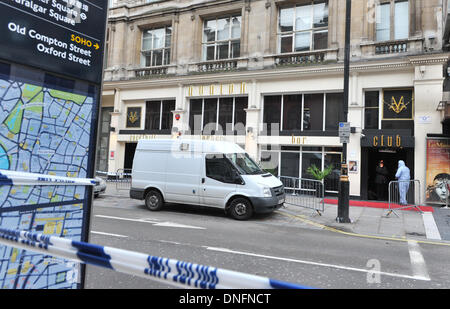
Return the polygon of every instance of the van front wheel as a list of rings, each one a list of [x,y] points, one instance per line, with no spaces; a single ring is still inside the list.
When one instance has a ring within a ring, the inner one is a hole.
[[[253,209],[251,204],[247,199],[243,198],[235,198],[231,203],[229,209],[229,211],[231,215],[234,219],[241,220],[248,220],[253,214]]]
[[[161,209],[162,208],[164,203],[163,199],[161,195],[158,191],[154,190],[150,190],[146,195],[145,199],[145,203],[148,209],[153,211],[157,211]]]

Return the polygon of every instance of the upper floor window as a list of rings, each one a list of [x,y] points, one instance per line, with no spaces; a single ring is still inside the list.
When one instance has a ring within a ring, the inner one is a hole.
[[[379,127],[379,114],[380,96],[379,91],[367,91],[366,93],[365,91],[365,95],[364,122],[364,129],[378,129]]]
[[[189,125],[194,134],[199,133],[209,135],[213,132],[217,135],[227,134],[227,132],[235,131],[239,135],[245,134],[246,118],[246,112],[245,110],[248,106],[248,97],[222,97],[218,98],[190,99]]]
[[[386,2],[381,3],[377,6],[376,17],[376,41],[398,40],[407,39],[409,36],[409,1],[395,1],[391,0]]]
[[[203,60],[215,60],[235,58],[240,56],[241,19],[241,16],[230,16],[228,17],[205,20],[203,30],[203,38],[202,42],[203,56]]]
[[[279,13],[278,35],[279,41],[279,49],[280,53],[299,52],[313,50],[327,49],[328,43],[328,0],[315,0],[306,5],[297,5],[293,7],[280,8]]]
[[[343,97],[342,93],[319,93],[315,94],[298,94],[270,95],[264,96],[263,111],[263,122],[267,127],[267,134],[276,135],[278,130],[283,131],[337,131],[339,123],[343,117],[341,114],[342,109]]]
[[[146,130],[172,130],[172,124],[173,120],[172,111],[175,110],[175,100],[165,100],[159,101],[147,101],[146,104],[145,127]]]
[[[166,65],[170,64],[170,53],[171,41],[172,29],[169,25],[165,27],[147,30],[143,31],[142,44],[142,65],[146,67]]]

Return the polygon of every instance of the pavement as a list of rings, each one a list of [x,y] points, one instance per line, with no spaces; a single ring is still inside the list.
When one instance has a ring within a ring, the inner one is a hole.
[[[337,213],[337,201],[326,199],[327,202],[324,207],[324,211],[319,214],[311,209],[304,208],[292,205],[288,205],[284,208],[280,209],[280,212],[304,221],[313,226],[349,234],[355,234],[368,236],[415,239],[422,240],[445,241],[450,241],[450,209],[446,209],[438,207],[424,207],[422,213],[415,209],[405,210],[398,210],[390,214],[385,203],[377,203],[366,201],[351,201],[351,204],[355,204],[359,206],[350,206],[349,211],[349,217],[352,223],[339,223],[336,221]]]

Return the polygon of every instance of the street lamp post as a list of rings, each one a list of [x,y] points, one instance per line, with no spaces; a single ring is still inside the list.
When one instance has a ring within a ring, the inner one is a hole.
[[[350,186],[348,174],[347,155],[347,143],[343,142],[343,151],[341,169],[341,174],[339,183],[338,212],[336,221],[340,223],[350,223],[351,221],[349,217],[349,188]],[[344,74],[344,92],[343,96],[344,120],[346,123],[348,119],[349,84],[350,62],[350,46],[351,12],[351,0],[346,0],[346,15],[345,38]]]

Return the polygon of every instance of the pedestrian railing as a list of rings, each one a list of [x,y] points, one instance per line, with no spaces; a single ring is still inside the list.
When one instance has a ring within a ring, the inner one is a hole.
[[[389,207],[387,215],[388,217],[393,212],[398,218],[399,216],[396,211],[404,209],[415,209],[421,212],[420,206],[422,201],[421,198],[421,188],[419,180],[403,180],[398,181],[391,181],[388,186],[388,203]]]
[[[130,190],[131,186],[131,181],[132,179],[131,175],[132,169],[118,169],[116,173],[116,190]]]
[[[299,178],[284,176],[280,176],[279,179],[283,183],[285,194],[285,204],[302,207],[314,210],[316,212],[320,215],[324,212],[324,185],[321,181],[309,179]]]

